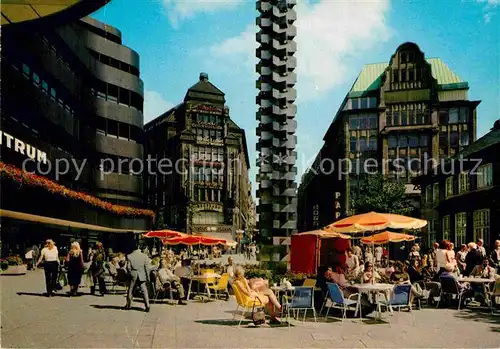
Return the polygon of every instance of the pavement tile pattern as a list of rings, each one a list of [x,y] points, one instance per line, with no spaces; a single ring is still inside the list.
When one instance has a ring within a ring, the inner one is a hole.
[[[293,321],[290,330],[286,324],[278,327],[263,326],[256,328],[245,320],[241,328],[236,328],[239,318],[233,321],[233,313],[236,305],[234,300],[203,303],[191,300],[187,306],[175,306],[164,304],[153,304],[150,313],[143,312],[143,304],[135,302],[133,310],[127,311],[120,309],[125,303],[124,294],[108,295],[102,297],[90,296],[87,289],[80,289],[85,295],[70,298],[60,291],[58,296],[50,298],[42,296],[44,289],[43,270],[38,270],[23,276],[0,276],[1,298],[1,348],[314,348],[500,348],[500,315],[466,310],[425,308],[420,310],[396,312],[393,316],[384,315],[384,322],[364,321],[349,319],[343,322],[331,318],[326,322],[322,316],[316,324],[312,318],[305,322]]]

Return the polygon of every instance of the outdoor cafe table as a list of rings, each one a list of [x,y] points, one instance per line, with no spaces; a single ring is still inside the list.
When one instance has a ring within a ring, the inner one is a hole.
[[[205,284],[205,289],[206,293],[209,299],[211,295],[210,293],[210,289],[207,284],[206,281],[214,278],[218,279],[222,276],[216,273],[203,273],[205,274],[196,275],[192,275],[188,278],[190,279],[187,297],[186,300],[189,300],[191,292],[192,286],[193,281],[204,282]],[[199,284],[198,287],[199,289]]]
[[[485,278],[466,277],[459,277],[458,280],[460,282],[476,283],[481,284],[487,284],[495,282],[495,279]]]
[[[269,288],[276,294],[276,298],[281,301],[280,298],[280,293],[284,293],[285,294],[288,292],[290,292],[293,297],[293,292],[295,291],[295,287],[275,286],[273,286]]]
[[[360,292],[358,293],[375,294],[381,292],[392,291],[394,287],[394,285],[392,284],[378,283],[366,283],[362,284],[354,284],[349,286],[355,288]],[[361,314],[361,297],[358,297],[358,308]],[[377,310],[378,318],[381,319],[381,314],[378,307],[377,306]],[[374,296],[374,299],[376,303],[376,296]],[[355,315],[356,317],[357,315],[357,310]],[[359,317],[362,317],[362,313],[361,316]]]

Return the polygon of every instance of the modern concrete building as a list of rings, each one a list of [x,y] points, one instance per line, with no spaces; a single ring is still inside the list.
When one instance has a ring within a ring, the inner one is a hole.
[[[148,230],[151,226],[154,213],[143,209],[142,175],[131,173],[126,164],[135,159],[143,161],[143,84],[139,76],[139,54],[123,45],[120,30],[90,18],[66,18],[62,12],[58,18],[67,24],[58,27],[39,26],[37,21],[7,25],[2,30],[1,148],[1,176],[2,242],[11,246],[36,243],[50,237],[62,245],[71,237],[80,237],[84,243],[101,239],[110,245],[114,235],[105,233]],[[23,170],[34,171],[35,176],[27,176]],[[120,159],[124,163],[120,172],[117,165]],[[24,222],[33,220],[39,224],[33,226]],[[75,15],[74,9],[65,14]]]
[[[261,30],[257,33],[257,41],[260,45],[256,52],[259,62],[256,69],[260,76],[257,81],[258,95],[256,101],[259,107],[256,115],[259,122],[257,129],[257,135],[259,139],[257,146],[259,172],[257,176],[258,187],[257,196],[259,200],[257,211],[259,215],[259,228],[261,241],[269,243],[272,236],[281,237],[288,236],[296,231],[297,185],[295,179],[298,170],[295,165],[297,154],[295,150],[296,146],[296,107],[294,103],[296,98],[296,91],[293,87],[296,83],[296,76],[294,72],[296,65],[296,59],[294,55],[297,49],[294,39],[296,35],[296,28],[293,24],[296,19],[295,0],[266,0],[257,2],[257,9],[260,13],[257,19],[257,24]]]
[[[149,207],[160,215],[164,223],[170,228],[191,233],[198,233],[232,239],[236,231],[249,229],[252,214],[250,202],[251,188],[248,177],[249,161],[245,133],[230,117],[224,93],[210,82],[207,74],[201,72],[199,81],[188,89],[183,102],[145,125],[146,152],[156,165],[146,181],[146,199]]]
[[[431,246],[433,242],[448,239],[454,242],[456,247],[481,238],[489,251],[494,248],[494,241],[500,239],[500,155],[500,119],[495,122],[491,131],[453,156],[435,171],[414,179],[414,183],[420,187],[422,192],[421,200],[422,216],[429,220],[426,238],[427,246]]]
[[[299,230],[303,231],[323,226],[353,212],[351,208],[352,199],[361,194],[359,189],[367,170],[374,170],[373,165],[365,166],[368,161],[376,161],[376,170],[385,174],[389,180],[396,180],[405,184],[407,195],[414,198],[415,215],[419,215],[420,192],[412,183],[412,177],[426,168],[426,160],[433,159],[440,161],[456,154],[476,139],[476,107],[481,102],[468,100],[468,83],[460,78],[439,58],[427,58],[415,43],[405,43],[399,46],[388,62],[365,65],[341,105],[324,137],[324,144],[310,169],[304,174],[299,190]],[[339,171],[339,165],[346,164],[347,159],[353,166],[349,175],[342,175]],[[432,167],[432,162],[427,162],[427,168]]]

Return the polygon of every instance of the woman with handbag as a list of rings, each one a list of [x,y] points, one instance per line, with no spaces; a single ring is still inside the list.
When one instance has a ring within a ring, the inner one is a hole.
[[[52,297],[56,287],[59,265],[59,261],[58,250],[54,243],[54,241],[50,239],[46,240],[45,246],[42,250],[38,261],[36,266],[38,267],[43,259],[44,263],[44,268],[46,285],[47,295],[48,297]]]
[[[268,308],[271,319],[271,324],[279,324],[280,320],[276,317],[282,312],[282,308],[274,293],[269,288],[263,289],[262,288],[258,291],[250,287],[248,280],[244,276],[244,270],[241,266],[237,266],[234,270],[234,280],[233,282],[244,295],[248,297],[255,298],[259,299],[260,302]],[[254,319],[254,322],[258,322],[261,323],[261,314],[257,313],[253,310],[252,315]]]
[[[71,248],[66,258],[66,262],[68,267],[68,282],[70,286],[70,295],[76,295],[80,284],[84,268],[83,255],[79,243],[75,241],[71,244]]]

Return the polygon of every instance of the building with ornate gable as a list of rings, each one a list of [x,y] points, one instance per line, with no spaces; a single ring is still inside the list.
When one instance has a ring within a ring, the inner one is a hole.
[[[207,74],[201,72],[199,81],[187,90],[184,101],[145,125],[146,141],[146,154],[154,164],[145,184],[146,200],[149,207],[162,216],[165,224],[174,229],[191,233],[201,233],[230,239],[237,230],[249,229],[253,218],[251,194],[251,187],[248,176],[249,162],[245,133],[230,117],[224,93],[210,82]]]
[[[399,46],[387,62],[365,65],[342,102],[323,139],[324,143],[311,167],[303,176],[298,192],[298,231],[304,231],[319,228],[352,213],[352,199],[358,195],[366,173],[365,169],[373,170],[373,166],[364,166],[376,160],[376,171],[384,173],[388,179],[405,183],[407,195],[414,199],[415,215],[420,215],[420,191],[412,182],[412,178],[425,169],[426,159],[443,160],[453,156],[476,139],[476,109],[480,101],[468,100],[469,85],[454,72],[439,58],[427,58],[416,44],[408,42]],[[352,169],[340,168],[348,161],[352,164]],[[422,212],[432,223],[432,212]]]

